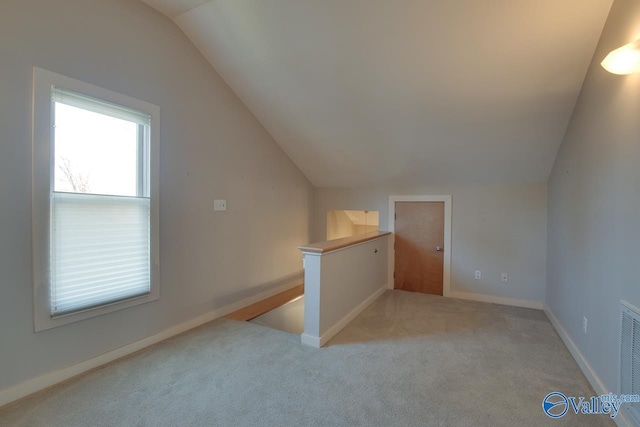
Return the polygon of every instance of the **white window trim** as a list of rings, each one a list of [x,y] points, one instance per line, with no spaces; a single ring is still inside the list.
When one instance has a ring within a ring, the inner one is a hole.
[[[39,68],[33,67],[33,151],[32,180],[33,270],[34,327],[36,332],[105,314],[159,299],[160,282],[159,277],[159,126],[160,110],[158,106],[77,80]],[[149,294],[64,315],[52,317],[50,309],[50,275],[49,270],[50,232],[50,194],[53,183],[54,161],[51,151],[54,142],[53,121],[53,104],[51,96],[51,86],[57,86],[96,98],[144,112],[151,116],[150,139],[150,202],[151,208],[150,221],[151,281]]]

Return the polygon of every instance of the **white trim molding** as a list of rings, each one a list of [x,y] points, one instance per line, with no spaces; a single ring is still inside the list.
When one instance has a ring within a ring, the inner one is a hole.
[[[372,233],[371,239],[361,242],[355,239],[353,244],[333,251],[329,245],[321,253],[317,250],[328,242],[317,245],[303,246],[299,247],[305,258],[304,332],[301,336],[301,343],[318,348],[326,343],[387,289],[388,243],[390,232]]]
[[[611,393],[618,394],[618,392],[610,390],[603,383],[582,353],[573,341],[565,329],[549,307],[545,304],[543,309],[549,320],[569,351],[572,356],[593,388],[598,396]],[[615,424],[621,427],[634,427],[638,425],[632,420],[631,416],[622,404],[620,411],[614,420]]]
[[[288,283],[209,312],[150,336],[85,361],[66,368],[50,372],[11,387],[0,390],[0,408],[5,405],[24,397],[91,370],[131,354],[160,342],[217,319],[252,304],[298,286],[299,282],[295,284]]]
[[[518,307],[542,310],[544,306],[542,302],[538,301],[524,300],[505,297],[501,297],[489,295],[471,293],[455,291],[450,292],[450,297],[466,300],[498,304]]]
[[[393,195],[389,197],[388,231],[395,233],[395,202],[444,202],[444,253],[443,276],[443,297],[450,297],[451,266],[452,214],[452,195]],[[389,239],[390,244],[389,251],[389,273],[388,283],[389,289],[394,289],[394,280],[393,275],[395,267],[395,251],[393,248],[394,239]]]
[[[336,335],[385,292],[389,289],[386,284],[379,289],[340,320],[319,337],[303,333],[301,336],[301,343],[316,348],[320,348],[324,346]]]
[[[33,252],[32,264],[33,272],[33,301],[34,331],[37,332],[134,306],[158,300],[160,293],[160,229],[159,224],[160,108],[156,105],[81,81],[45,70],[37,67],[33,67],[32,154],[32,204]],[[54,101],[52,94],[52,87],[69,90],[86,97],[95,99],[95,105],[104,102],[136,112],[130,114],[144,114],[149,116],[149,164],[150,168],[148,182],[150,203],[149,224],[150,276],[149,293],[120,301],[113,301],[66,314],[57,316],[52,313],[51,304],[51,261],[52,257],[51,238],[51,205],[54,179]]]

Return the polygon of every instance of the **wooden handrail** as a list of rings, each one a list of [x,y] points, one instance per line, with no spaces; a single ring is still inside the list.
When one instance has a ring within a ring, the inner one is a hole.
[[[356,235],[343,238],[308,244],[298,247],[302,252],[323,254],[354,245],[379,238],[391,234],[390,232],[384,231],[377,231]]]

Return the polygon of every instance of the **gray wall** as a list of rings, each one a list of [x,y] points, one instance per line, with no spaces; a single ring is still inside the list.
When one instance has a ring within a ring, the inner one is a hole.
[[[549,180],[548,248],[546,305],[557,318],[604,386],[615,393],[618,389],[618,377],[620,300],[625,299],[636,306],[640,305],[640,75],[618,76],[606,72],[599,64],[608,52],[640,37],[640,3],[636,0],[616,0],[612,8]],[[582,316],[588,317],[588,335],[582,332]]]
[[[309,228],[314,189],[173,22],[139,1],[126,0],[2,0],[0,19],[0,258],[0,389],[79,362],[156,333],[207,312],[302,276],[301,258],[296,246],[310,241]],[[161,278],[161,300],[39,333],[33,333],[31,254],[31,66],[37,66],[159,105],[161,109]],[[228,212],[213,212],[213,198],[227,198]]]
[[[604,386],[615,393],[618,389],[618,369],[620,330],[620,300],[624,299],[640,307],[640,169],[640,75],[618,76],[606,72],[599,64],[608,52],[640,37],[640,3],[636,0],[615,0],[564,140],[549,179],[549,214],[546,305],[557,318]],[[587,335],[582,330],[582,316],[588,319]]]
[[[542,304],[544,298],[546,238],[546,184],[524,184],[520,185],[427,186],[416,188],[332,189],[327,188],[317,189],[314,222],[314,239],[325,240],[327,211],[335,209],[356,210],[380,210],[380,230],[388,230],[388,200],[390,195],[452,195],[452,246],[451,291],[522,300]],[[509,280],[507,284],[501,282],[501,272],[509,273]],[[474,280],[474,270],[482,270],[482,280]]]

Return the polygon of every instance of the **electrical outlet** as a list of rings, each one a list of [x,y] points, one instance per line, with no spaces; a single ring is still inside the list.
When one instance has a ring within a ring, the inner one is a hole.
[[[475,278],[476,280],[480,280],[481,278],[481,272],[480,270],[476,270],[475,273]]]
[[[216,199],[215,201],[214,199],[214,211],[226,211],[226,200],[220,200]]]
[[[501,281],[505,283],[508,282],[508,274],[506,273],[502,273],[501,277]]]
[[[587,334],[587,322],[588,322],[586,317],[583,317],[583,326],[584,334]]]

